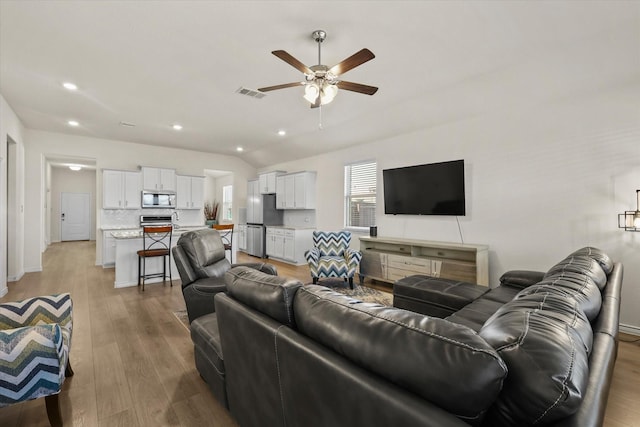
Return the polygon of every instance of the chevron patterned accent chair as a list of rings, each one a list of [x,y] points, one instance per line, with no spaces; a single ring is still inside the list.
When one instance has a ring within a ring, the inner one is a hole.
[[[72,332],[72,301],[69,293],[36,297],[17,302],[0,303],[0,408],[24,401],[45,397],[48,418],[52,427],[63,426],[58,396],[65,378],[73,375],[69,361],[69,354]]]
[[[313,283],[316,284],[319,278],[328,277],[334,277],[343,278],[348,281],[351,288],[353,289],[353,278],[357,271],[362,257],[362,253],[349,247],[351,239],[351,233],[347,231],[334,232],[314,231],[313,236],[314,247],[305,253],[305,257],[309,265]]]

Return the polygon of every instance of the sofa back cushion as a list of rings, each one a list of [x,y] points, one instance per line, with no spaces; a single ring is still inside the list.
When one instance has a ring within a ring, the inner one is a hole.
[[[288,326],[295,327],[295,323],[292,306],[295,293],[302,285],[300,281],[279,276],[270,275],[246,266],[238,266],[227,271],[224,278],[228,294],[237,300],[255,309]]]
[[[571,415],[578,410],[585,393],[589,374],[588,350],[591,346],[591,340],[585,337],[590,333],[590,325],[578,305],[568,299],[563,302],[560,296],[535,294],[524,296],[502,306],[484,325],[478,334],[494,347],[507,365],[509,372],[500,395],[487,416],[486,425],[500,427],[505,426],[544,425]]]
[[[601,267],[608,277],[613,270],[613,262],[611,258],[605,253],[601,250],[597,248],[591,247],[585,247],[570,254],[570,256],[586,256],[591,258],[598,262]]]
[[[469,328],[440,319],[377,304],[365,303],[332,291],[326,287],[309,285],[298,290],[294,302],[295,319],[299,331],[358,365],[416,394],[472,424],[479,422],[502,388],[502,383],[507,373],[506,367],[494,349]]]
[[[183,250],[195,274],[199,278],[214,277],[222,277],[226,271],[230,268],[230,263],[225,257],[224,245],[218,231],[211,229],[200,229],[182,234],[177,243]]]
[[[518,296],[530,295],[539,293],[544,294],[551,293],[574,300],[582,309],[589,321],[593,321],[598,315],[601,309],[602,301],[602,295],[600,290],[593,280],[587,275],[574,272],[559,272],[548,276],[542,281],[519,292]]]
[[[577,255],[575,256],[571,255],[556,264],[550,269],[546,273],[543,280],[553,275],[573,272],[586,275],[592,279],[601,291],[606,285],[607,279],[607,275],[598,262],[589,256]]]

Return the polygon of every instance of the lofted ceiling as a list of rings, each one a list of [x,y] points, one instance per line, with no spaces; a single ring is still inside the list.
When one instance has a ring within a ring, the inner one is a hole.
[[[592,1],[454,1],[24,1],[1,0],[0,5],[0,91],[27,128],[239,156],[258,168],[481,115],[542,104],[638,79],[640,72],[640,2]],[[328,32],[322,48],[323,64],[332,66],[364,47],[371,49],[377,58],[346,73],[343,79],[380,87],[374,97],[340,90],[334,102],[321,109],[321,114],[302,99],[303,89],[297,87],[270,92],[261,100],[236,93],[241,86],[251,89],[302,80],[302,74],[270,53],[281,48],[309,66],[317,63],[317,47],[310,34],[319,28]],[[70,93],[60,84],[71,80],[80,89]],[[73,118],[81,124],[73,129],[66,123]],[[183,126],[181,132],[171,129],[175,122]],[[283,128],[285,137],[276,133]]]

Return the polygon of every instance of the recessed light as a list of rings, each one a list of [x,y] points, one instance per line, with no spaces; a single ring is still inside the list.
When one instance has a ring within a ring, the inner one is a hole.
[[[278,133],[278,135],[283,136],[287,135],[286,134],[286,131],[284,130],[279,130]]]
[[[183,127],[179,124],[174,124],[173,127],[173,129],[179,131],[180,129],[181,131]]]
[[[81,166],[77,165],[70,165],[69,168],[70,170],[75,171],[79,171],[81,170]]]
[[[236,151],[241,152],[245,151],[244,150],[243,147],[238,146],[236,149]]]
[[[63,85],[67,90],[74,91],[78,89],[77,85],[73,84],[75,83],[68,82],[64,82]]]
[[[78,122],[74,120],[69,120],[68,123],[68,125],[75,127],[79,126],[79,122]]]

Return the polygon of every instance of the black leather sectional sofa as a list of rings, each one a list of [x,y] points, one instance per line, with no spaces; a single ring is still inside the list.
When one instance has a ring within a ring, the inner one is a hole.
[[[241,426],[511,426],[541,425],[566,426],[601,426],[616,356],[622,267],[596,248],[584,248],[570,255],[545,272],[508,272],[495,289],[479,289],[475,285],[450,282],[422,295],[428,307],[436,307],[446,319],[407,310],[361,302],[325,288],[265,274],[246,267],[233,268],[224,275],[228,292],[215,295],[216,312],[195,320],[191,328],[195,344],[207,353],[216,348],[217,396],[228,408]]]

